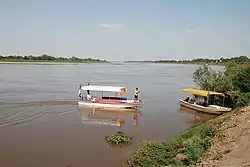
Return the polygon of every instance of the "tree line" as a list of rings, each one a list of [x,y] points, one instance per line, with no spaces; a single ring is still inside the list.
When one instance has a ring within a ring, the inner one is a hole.
[[[105,60],[96,59],[86,58],[84,59],[76,57],[73,56],[69,58],[61,57],[57,57],[51,56],[44,54],[40,56],[31,56],[33,55],[27,56],[18,56],[14,55],[6,56],[1,56],[0,54],[0,61],[50,61],[67,62],[108,62]]]
[[[226,64],[232,61],[236,62],[238,64],[250,63],[250,59],[246,56],[240,56],[236,57],[228,58],[212,59],[204,58],[200,58],[189,60],[165,60],[147,61],[126,61],[124,62],[131,63],[162,63],[185,64]]]
[[[238,57],[227,58],[213,59],[203,58],[199,58],[191,60],[184,60],[180,61],[174,60],[164,60],[154,61],[157,63],[183,63],[185,64],[189,63],[200,64],[226,64],[232,61],[236,62],[238,64],[250,63],[250,59],[246,56],[236,56]]]

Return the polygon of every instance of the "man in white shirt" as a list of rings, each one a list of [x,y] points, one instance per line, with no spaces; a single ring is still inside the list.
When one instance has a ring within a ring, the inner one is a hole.
[[[89,94],[87,94],[87,100],[91,100],[91,95]]]

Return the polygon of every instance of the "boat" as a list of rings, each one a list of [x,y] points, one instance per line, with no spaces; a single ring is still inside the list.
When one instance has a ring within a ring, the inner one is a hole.
[[[201,112],[209,114],[220,115],[224,113],[228,112],[232,110],[232,108],[224,107],[224,99],[225,95],[222,93],[217,92],[213,91],[208,91],[191,88],[184,88],[186,89],[181,89],[185,92],[191,93],[192,94],[196,96],[200,99],[202,96],[204,99],[204,100],[203,104],[200,104],[195,101],[196,100],[189,99],[189,97],[183,100],[184,99],[180,99],[180,105],[187,108]],[[222,96],[223,98],[223,106],[219,106],[214,104],[209,104],[209,97],[211,96]]]
[[[128,91],[126,87],[110,86],[89,85],[84,86],[80,85],[78,95],[80,95],[78,99],[78,105],[81,106],[89,107],[94,108],[108,108],[106,109],[112,108],[129,109],[133,109],[140,108],[142,105],[142,101],[138,99],[137,100],[131,99],[131,100],[124,96],[125,93],[126,95]],[[101,92],[101,97],[95,97],[90,95],[90,91],[95,92]],[[104,96],[105,91],[106,92],[110,92],[116,95],[111,96]],[[82,91],[86,91],[86,95],[84,98],[82,95]]]

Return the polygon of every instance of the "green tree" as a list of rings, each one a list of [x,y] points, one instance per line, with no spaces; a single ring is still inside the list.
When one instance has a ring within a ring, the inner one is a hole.
[[[244,69],[239,73],[237,73],[239,74],[235,76],[233,82],[234,85],[240,92],[244,93],[246,93],[250,92],[250,67]]]
[[[225,93],[227,96],[225,100],[226,100],[227,107],[228,106],[232,107],[243,106],[249,104],[250,100],[250,67],[246,68],[239,66],[239,65],[235,60],[231,60],[226,66],[225,72],[218,72],[214,71],[206,65],[198,68],[193,74],[193,79],[194,81],[200,89],[221,92]],[[221,99],[214,98],[216,103],[221,103]]]
[[[245,63],[249,61],[247,60],[249,60],[247,56],[238,56],[240,57],[236,57],[232,58],[234,59],[236,63],[240,64],[244,64]]]

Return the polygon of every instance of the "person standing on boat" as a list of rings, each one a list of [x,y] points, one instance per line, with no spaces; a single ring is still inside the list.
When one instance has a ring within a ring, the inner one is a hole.
[[[90,94],[90,91],[88,90],[87,89],[87,94],[91,95]],[[90,85],[89,81],[88,84],[89,85]]]
[[[87,100],[91,100],[92,97],[91,96],[88,92],[87,94]]]
[[[135,101],[138,101],[139,92],[140,92],[138,88],[135,88],[134,93],[134,97]]]
[[[81,88],[81,85],[80,85],[78,93],[78,97],[82,99],[83,99]]]
[[[91,100],[91,98],[92,98],[90,94],[90,90],[87,90],[87,98],[86,96],[87,100]],[[89,85],[90,85],[89,81],[88,84]]]

